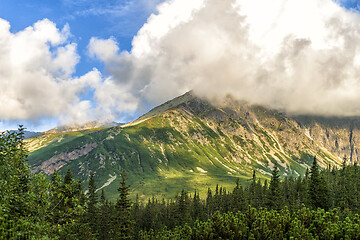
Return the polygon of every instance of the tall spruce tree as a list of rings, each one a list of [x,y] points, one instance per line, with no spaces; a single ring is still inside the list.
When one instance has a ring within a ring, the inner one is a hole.
[[[350,204],[349,205],[350,200],[349,195],[349,184],[348,178],[350,174],[350,170],[347,166],[347,159],[345,155],[343,159],[342,165],[338,179],[338,184],[337,189],[339,193],[338,196],[337,203],[340,207],[342,210],[348,208]]]
[[[254,169],[253,172],[251,183],[249,189],[249,199],[250,205],[255,206],[257,205],[257,201],[256,186],[256,172]]]
[[[110,218],[111,218],[112,207],[106,199],[105,194],[103,189],[101,189],[100,205],[99,209],[98,226],[98,239],[103,240],[105,240],[110,239],[111,235],[111,222]]]
[[[191,207],[191,216],[193,220],[200,219],[202,218],[202,213],[203,211],[201,201],[199,195],[200,194],[196,192],[196,189],[195,191]]]
[[[232,211],[235,212],[242,210],[245,210],[247,206],[246,207],[245,201],[246,203],[245,198],[243,188],[240,184],[238,177],[236,181],[236,186],[233,190],[232,195],[232,204],[231,202],[232,207]]]
[[[132,228],[133,223],[131,219],[131,202],[129,198],[128,199],[130,192],[130,186],[126,184],[126,179],[127,181],[125,170],[122,173],[122,179],[120,183],[122,185],[118,188],[119,194],[119,198],[118,198],[115,206],[114,229],[115,239],[131,239],[132,233],[133,233]]]
[[[89,182],[87,197],[87,207],[86,218],[87,223],[89,223],[91,229],[94,234],[96,235],[97,231],[97,217],[98,219],[97,209],[98,197],[96,193],[96,185],[95,181],[94,172],[91,172]]]
[[[141,229],[141,217],[142,219],[141,210],[142,210],[141,207],[139,197],[139,196],[137,193],[134,203],[132,205],[131,209],[131,213],[132,219],[136,220],[135,221],[134,230],[135,233],[138,233]]]
[[[189,211],[190,206],[190,202],[188,196],[188,195],[184,189],[183,189],[181,193],[178,198],[177,203],[178,207],[178,211],[177,216],[178,214],[178,225],[181,225],[185,223],[189,220],[190,216],[190,209]]]
[[[214,206],[212,192],[210,188],[208,188],[207,196],[206,201],[206,216],[207,218],[211,217],[211,216],[214,211]]]
[[[329,205],[328,198],[328,189],[326,185],[325,179],[321,176],[319,171],[319,167],[317,163],[316,157],[314,157],[314,160],[312,166],[310,170],[310,174],[309,191],[308,189],[311,207],[318,208],[328,209]]]
[[[267,205],[270,209],[274,209],[279,210],[281,207],[281,199],[280,193],[280,179],[279,170],[277,166],[275,166],[272,172],[272,175],[267,196]]]

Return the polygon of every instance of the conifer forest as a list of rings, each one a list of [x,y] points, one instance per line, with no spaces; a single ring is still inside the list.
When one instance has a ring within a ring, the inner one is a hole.
[[[171,199],[157,199],[153,197],[144,202],[137,197],[133,199],[129,198],[132,188],[127,184],[125,171],[118,183],[118,199],[114,202],[108,201],[104,190],[97,191],[94,174],[89,175],[89,189],[83,189],[80,182],[74,178],[69,169],[64,177],[55,172],[50,179],[42,174],[32,174],[26,162],[27,155],[23,142],[23,128],[21,131],[0,135],[0,239],[360,239],[360,165],[347,163],[346,158],[340,168],[327,167],[321,170],[315,156],[311,167],[303,177],[282,177],[275,165],[269,181],[258,181],[255,170],[247,185],[242,185],[238,182],[234,182],[234,189],[226,189],[220,185],[208,190],[206,198],[202,199],[197,191],[189,193],[183,190]]]

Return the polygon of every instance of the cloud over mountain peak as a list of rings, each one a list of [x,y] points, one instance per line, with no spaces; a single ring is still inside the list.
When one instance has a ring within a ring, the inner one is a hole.
[[[331,0],[305,0],[275,1],[257,0],[253,1],[237,0],[216,1],[212,0],[184,1],[175,0],[166,2],[158,7],[159,14],[150,16],[147,22],[134,38],[132,52],[120,52],[115,47],[117,42],[111,41],[114,52],[105,56],[102,50],[97,50],[90,45],[90,50],[102,60],[117,86],[126,90],[137,102],[138,107],[147,102],[156,104],[192,89],[199,95],[219,99],[229,94],[238,99],[244,99],[257,104],[264,104],[292,113],[332,115],[360,115],[360,109],[360,74],[359,70],[360,16],[357,12],[347,10]],[[105,40],[93,39],[93,44]]]

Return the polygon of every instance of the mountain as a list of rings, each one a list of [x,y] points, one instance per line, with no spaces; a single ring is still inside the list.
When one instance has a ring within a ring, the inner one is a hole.
[[[49,175],[56,170],[63,172],[69,167],[74,174],[86,182],[91,171],[95,171],[98,188],[103,188],[111,199],[115,198],[119,184],[119,177],[123,169],[127,170],[128,182],[132,185],[133,195],[138,194],[143,199],[154,195],[160,197],[172,197],[183,189],[189,191],[200,190],[204,196],[208,187],[214,187],[217,183],[231,190],[237,178],[243,183],[249,183],[254,169],[259,179],[269,179],[273,166],[278,165],[282,177],[303,175],[312,162],[315,155],[322,167],[339,167],[345,155],[353,162],[359,162],[360,146],[360,118],[329,118],[309,116],[290,116],[263,106],[256,106],[229,98],[221,104],[215,105],[204,99],[200,99],[190,92],[157,107],[135,121],[121,126],[97,128],[67,132],[49,132],[26,141],[30,150],[29,161],[33,172],[43,172]]]
[[[24,139],[25,139],[37,136],[42,134],[44,133],[38,132],[28,131],[24,130],[23,133],[24,131]],[[18,132],[18,130],[9,130],[9,134],[10,133]]]

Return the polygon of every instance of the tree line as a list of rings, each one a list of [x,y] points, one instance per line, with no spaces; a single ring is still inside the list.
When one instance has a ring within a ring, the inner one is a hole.
[[[23,131],[21,127],[18,132],[0,135],[0,239],[281,239],[285,238],[290,239],[360,239],[360,222],[359,215],[360,193],[360,167],[356,164],[347,164],[345,159],[341,168],[320,168],[315,157],[311,168],[307,170],[304,177],[286,177],[281,181],[278,167],[274,167],[270,180],[262,181],[258,179],[254,170],[250,184],[243,186],[237,181],[233,190],[229,190],[217,185],[215,189],[209,188],[205,199],[201,199],[198,192],[188,193],[183,190],[171,200],[151,198],[145,203],[140,201],[137,196],[134,202],[129,199],[130,187],[126,183],[126,175],[124,171],[118,188],[119,193],[116,202],[107,201],[105,191],[97,192],[94,172],[89,175],[89,186],[86,193],[82,190],[80,181],[74,179],[69,169],[64,177],[55,172],[49,181],[43,174],[32,174],[26,164],[26,152],[23,142]]]

